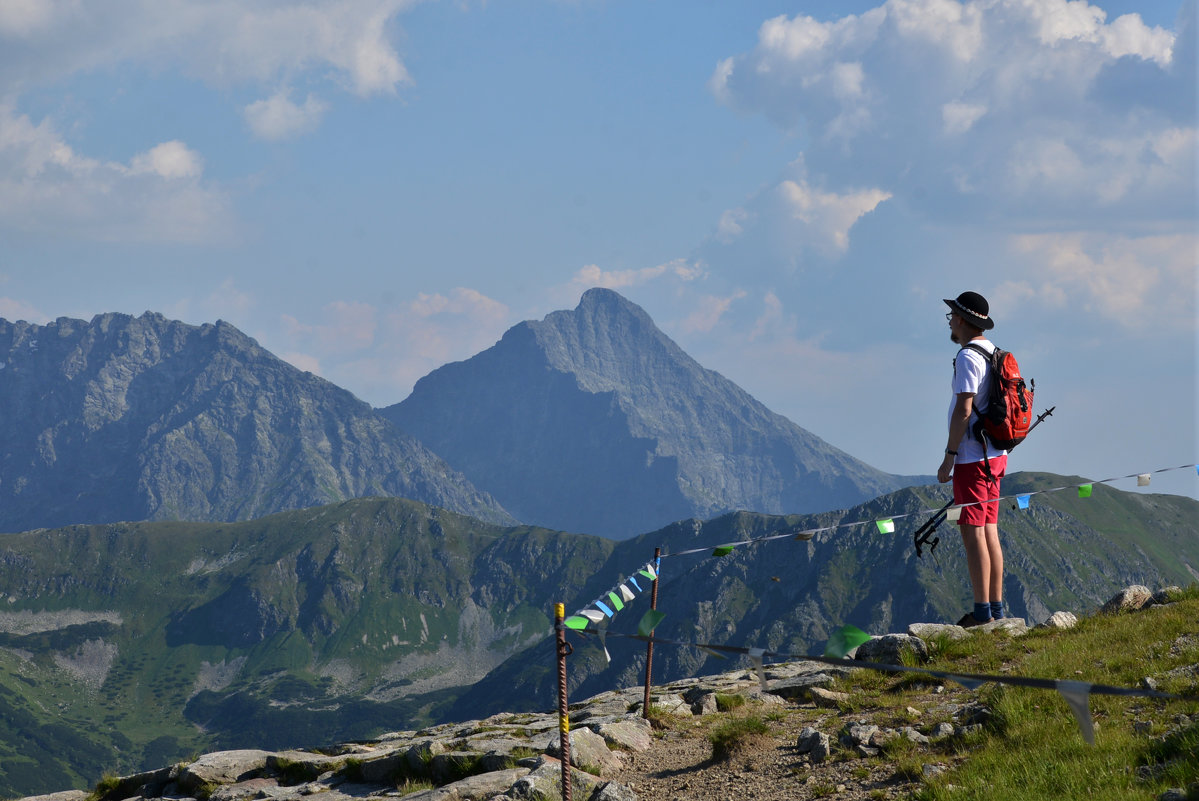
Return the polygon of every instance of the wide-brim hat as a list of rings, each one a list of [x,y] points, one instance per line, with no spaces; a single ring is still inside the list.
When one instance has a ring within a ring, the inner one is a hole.
[[[994,322],[989,315],[989,304],[983,296],[975,292],[968,291],[963,293],[954,299],[944,299],[944,302],[970,324],[981,330],[991,330],[994,326]]]

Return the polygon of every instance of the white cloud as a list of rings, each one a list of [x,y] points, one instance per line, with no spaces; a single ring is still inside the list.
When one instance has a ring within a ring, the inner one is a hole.
[[[359,95],[390,93],[410,78],[390,39],[388,27],[394,17],[416,0],[336,0],[332,2],[268,0],[248,4],[231,0],[109,0],[101,7],[72,0],[10,0],[0,7],[0,83],[11,92],[54,81],[77,72],[125,63],[179,66],[195,78],[217,85],[246,82],[271,83],[311,70],[329,72]]]
[[[1199,262],[1199,238],[1196,234],[1135,237],[1098,233],[1029,234],[1012,237],[1012,250],[1025,261],[1026,277],[1003,286],[1004,299],[1034,302],[1067,315],[1096,314],[1126,330],[1196,332],[1196,266]]]
[[[24,320],[34,324],[44,324],[50,322],[52,318],[29,304],[18,299],[0,296],[0,318],[12,321]]]
[[[196,152],[191,150],[181,141],[174,140],[157,145],[146,152],[135,155],[131,161],[130,170],[131,174],[153,173],[164,179],[186,178],[199,178],[203,171],[203,160]]]
[[[314,130],[318,125],[327,108],[326,104],[310,93],[301,107],[290,100],[290,91],[285,89],[266,99],[247,105],[244,110],[245,118],[253,133],[260,138],[270,141],[281,140]]]
[[[195,242],[228,239],[232,229],[225,195],[202,181],[202,158],[180,141],[165,142],[133,157],[128,164],[95,159],[77,153],[46,120],[36,125],[26,116],[17,114],[10,105],[0,104],[0,226],[104,241],[156,241]]]
[[[734,302],[748,296],[744,290],[738,290],[725,297],[707,295],[700,297],[693,311],[680,322],[679,327],[684,333],[708,332],[712,331]]]
[[[700,264],[690,262],[684,259],[677,259],[651,267],[628,270],[605,271],[596,265],[587,265],[579,269],[571,281],[572,287],[584,288],[601,287],[611,289],[620,289],[641,285],[664,276],[672,276],[685,283],[702,277],[706,273]]]
[[[841,194],[816,190],[803,181],[785,180],[776,189],[789,215],[802,231],[804,238],[831,252],[844,252],[849,246],[849,230],[861,217],[872,211],[882,202],[890,198],[891,194],[879,189],[871,189]]]
[[[1128,219],[1187,220],[1187,198],[1194,198],[1194,100],[1181,73],[1194,71],[1193,59],[1174,60],[1180,34],[1147,25],[1134,13],[1108,22],[1102,9],[1083,0],[890,0],[867,12],[825,22],[803,15],[764,21],[753,50],[721,61],[708,84],[721,103],[766,116],[787,129],[806,134],[803,156],[821,186],[843,195],[850,186],[884,186],[909,208],[933,218],[964,218],[1022,222],[1050,218],[1068,220],[1071,226],[1109,227],[1117,212]]]

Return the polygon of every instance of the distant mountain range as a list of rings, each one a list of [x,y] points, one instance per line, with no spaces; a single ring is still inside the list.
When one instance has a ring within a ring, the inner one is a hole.
[[[0,321],[0,532],[71,524],[163,519],[232,521],[372,494],[409,497],[499,523],[517,522],[496,503],[415,439],[393,426],[346,390],[281,361],[228,323],[193,326],[148,313],[136,318],[121,314],[103,314],[88,322],[63,318],[43,326]]]
[[[163,766],[203,749],[312,747],[500,711],[553,708],[555,683],[551,623],[553,602],[578,610],[642,566],[663,547],[659,635],[686,641],[726,643],[801,653],[820,652],[832,629],[847,622],[876,633],[902,629],[908,622],[955,620],[970,598],[961,548],[952,530],[934,554],[916,559],[910,533],[945,498],[943,486],[906,488],[846,511],[801,517],[735,513],[707,521],[687,520],[625,542],[527,527],[503,527],[402,499],[359,499],[236,523],[121,522],[0,536],[0,798],[82,786],[105,770],[119,774]],[[1183,497],[1126,493],[1098,485],[1090,499],[1063,492],[1035,495],[1030,509],[1001,516],[1008,566],[1007,594],[1013,613],[1039,620],[1053,610],[1088,611],[1127,584],[1186,584],[1199,578],[1199,502]],[[578,641],[569,668],[573,696],[641,683],[644,674],[644,644],[608,637],[613,664],[606,667],[594,640]],[[731,667],[701,651],[661,646],[654,654],[658,681]],[[713,557],[709,548],[754,537],[866,521],[817,534],[810,540],[778,539]],[[1033,492],[1075,482],[1061,476],[1018,474],[1008,479],[1011,492]],[[649,602],[646,590],[612,620],[611,631],[631,634]],[[895,535],[881,535],[870,520],[901,515]]]
[[[681,519],[744,510],[772,513],[800,513],[842,508],[922,479],[886,474],[848,455],[768,409],[721,375],[703,368],[661,332],[642,309],[609,289],[585,292],[577,308],[518,324],[488,351],[432,372],[399,404],[377,411],[337,386],[283,362],[226,322],[193,326],[156,315],[103,314],[88,322],[63,317],[46,325],[0,322],[0,531],[133,520],[235,521],[357,497],[386,495],[410,498],[500,524],[520,522],[623,539]]]
[[[541,321],[526,321],[510,329],[495,346],[465,361],[443,366],[419,381],[409,398],[380,412],[434,450],[519,519],[553,528],[623,538],[687,518],[704,518],[735,510],[775,513],[804,513],[847,507],[898,488],[932,478],[890,475],[861,462],[770,410],[723,376],[700,366],[654,325],[646,311],[609,289],[587,290],[575,310],[554,312]],[[803,376],[795,376],[796,390],[802,392]]]

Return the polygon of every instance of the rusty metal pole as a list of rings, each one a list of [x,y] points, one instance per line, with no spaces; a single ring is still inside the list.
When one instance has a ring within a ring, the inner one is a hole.
[[[555,605],[555,624],[557,661],[559,685],[559,717],[560,745],[562,768],[562,801],[571,801],[572,797],[571,793],[569,723],[568,710],[566,658],[571,652],[571,648],[565,637],[564,616],[564,605],[559,603]]]
[[[652,674],[653,644],[652,640],[647,645],[647,650],[643,710],[643,717],[648,720],[650,716],[650,698]],[[651,590],[650,610],[656,610],[657,606],[659,579],[655,577]],[[655,575],[658,575],[660,568],[661,547],[656,547],[654,555],[654,567]],[[651,638],[654,632],[650,631]]]

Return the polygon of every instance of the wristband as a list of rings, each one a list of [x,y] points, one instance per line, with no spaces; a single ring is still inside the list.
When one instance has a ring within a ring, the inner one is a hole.
[[[958,452],[954,450],[947,449],[945,450],[945,454],[954,456],[958,455]]]

